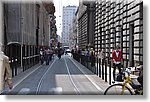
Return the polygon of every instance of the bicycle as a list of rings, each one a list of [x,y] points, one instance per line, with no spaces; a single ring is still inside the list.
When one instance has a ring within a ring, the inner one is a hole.
[[[123,74],[123,79],[124,79],[123,83],[114,84],[110,86],[105,90],[104,95],[143,95],[143,86],[138,84],[139,85],[134,84],[131,79],[130,75],[131,73],[131,69],[130,68],[126,68],[123,72],[122,76]]]

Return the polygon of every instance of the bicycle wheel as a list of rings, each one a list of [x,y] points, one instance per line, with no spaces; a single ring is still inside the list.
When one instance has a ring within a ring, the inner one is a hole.
[[[123,88],[122,90],[123,86],[122,84],[115,84],[110,86],[105,90],[104,95],[132,95],[133,94],[131,90],[127,87],[126,86],[123,92]]]

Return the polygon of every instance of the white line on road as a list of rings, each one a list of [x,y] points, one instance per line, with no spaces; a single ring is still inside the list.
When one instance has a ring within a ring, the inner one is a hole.
[[[65,58],[64,58],[67,69],[69,76],[70,79],[72,83],[76,90],[76,92],[75,90],[76,94],[81,94],[79,90],[75,84],[71,76],[67,63]]]
[[[62,87],[55,87],[57,88],[52,88],[50,89],[50,93],[57,95],[58,95],[62,94],[63,90],[62,91]]]
[[[18,95],[27,95],[30,91],[30,89],[28,88],[23,88],[19,91]]]
[[[55,59],[47,70],[43,75],[40,80],[37,87],[36,92],[37,95],[40,90],[42,83],[43,80],[48,72],[52,67],[54,63],[56,60],[57,59]]]
[[[13,89],[17,86],[24,80],[34,72],[42,66],[41,64],[40,66],[35,69],[28,74],[18,82],[14,85],[12,90],[11,91],[13,91]]]
[[[92,79],[85,74],[80,68],[73,60],[74,59],[70,59],[78,69],[82,72],[93,85],[101,92],[103,92],[103,91],[96,83],[92,81]]]

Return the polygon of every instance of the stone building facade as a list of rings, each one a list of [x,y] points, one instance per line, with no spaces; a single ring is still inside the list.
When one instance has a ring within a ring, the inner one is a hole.
[[[136,64],[134,63],[142,64],[143,62],[143,1],[141,0],[96,0],[98,1],[94,1],[94,7],[93,5],[94,11],[94,18],[93,22],[94,30],[95,31],[88,34],[87,29],[87,25],[90,22],[87,20],[89,15],[86,12],[78,15],[81,15],[79,19],[79,44],[80,48],[84,48],[85,44],[89,43],[87,39],[89,39],[89,34],[93,34],[94,36],[93,37],[94,41],[92,45],[93,45],[96,55],[101,48],[104,52],[105,58],[108,58],[108,61],[110,61],[112,56],[111,54],[117,44],[119,44],[123,53],[123,58],[125,62],[125,66],[129,66],[127,65],[133,66]],[[85,11],[88,11],[89,6],[86,6]],[[79,8],[79,12],[80,10],[84,10]],[[91,23],[90,23],[91,26],[93,24]],[[89,31],[91,28],[88,29]],[[90,5],[90,0],[89,3]],[[83,18],[82,20],[80,19]]]
[[[49,2],[31,2],[33,3],[27,2],[13,2],[15,3],[9,2],[3,2],[3,27],[3,34],[2,36],[4,40],[3,42],[5,46],[5,51],[6,55],[8,55],[11,61],[14,61],[14,58],[17,62],[17,67],[21,67],[21,68],[25,65],[23,61],[27,60],[26,66],[27,64],[29,68],[30,67],[35,64],[36,60],[39,60],[39,49],[42,47],[49,47],[50,45],[50,38],[51,22],[51,15],[54,15],[55,9],[53,2],[52,3],[52,0]]]
[[[95,36],[95,48],[96,52],[100,49],[102,49],[104,51],[105,55],[106,58],[110,58],[111,56],[112,51],[114,50],[116,45],[119,44],[121,47],[122,52],[123,50],[123,59],[128,61],[130,62],[129,64],[130,66],[134,66],[135,62],[139,62],[139,63],[143,61],[143,2],[140,0],[117,0],[113,1],[107,0],[100,0],[102,1],[97,1],[95,5]]]

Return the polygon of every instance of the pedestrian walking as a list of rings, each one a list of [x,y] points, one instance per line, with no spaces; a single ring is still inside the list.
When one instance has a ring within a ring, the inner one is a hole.
[[[115,49],[112,53],[113,69],[113,78],[115,82],[115,77],[116,67],[118,67],[119,73],[120,74],[121,74],[121,70],[122,60],[122,50],[121,52],[120,47],[118,44],[116,47],[116,51]]]
[[[41,47],[40,52],[40,59],[42,65],[44,62],[44,51]]]
[[[104,55],[103,50],[100,49],[99,51],[98,58],[102,59],[100,60],[104,59]]]
[[[49,60],[50,50],[47,48],[46,47],[45,54],[46,65],[49,65]]]
[[[98,55],[99,60],[102,65],[103,65],[104,61],[104,53],[102,49],[100,49]]]
[[[9,59],[4,53],[2,50],[4,50],[2,48],[2,44],[0,44],[0,94],[4,94],[5,90],[5,83],[7,83],[10,90],[11,89],[13,88],[12,79],[12,73],[9,63]]]
[[[52,59],[53,54],[53,50],[51,48],[49,51],[49,61],[53,60]]]
[[[58,48],[58,52],[57,52],[59,60],[60,59],[61,59],[62,52],[63,54],[62,48]]]

